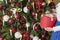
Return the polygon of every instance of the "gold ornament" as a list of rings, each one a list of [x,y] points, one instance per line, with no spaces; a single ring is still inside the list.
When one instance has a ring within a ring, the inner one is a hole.
[[[53,1],[51,0],[45,0],[47,4],[51,3]]]

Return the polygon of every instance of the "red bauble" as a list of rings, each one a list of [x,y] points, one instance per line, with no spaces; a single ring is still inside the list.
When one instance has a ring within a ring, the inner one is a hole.
[[[36,12],[32,12],[32,16],[35,16],[36,14]]]
[[[55,24],[56,20],[56,16],[54,14],[53,20],[49,17],[44,14],[42,14],[40,18],[40,25],[42,28],[53,27]]]
[[[31,40],[30,36],[28,36],[30,35],[26,36],[26,40]]]
[[[31,5],[26,7],[29,8],[27,9],[32,10],[33,7]]]
[[[4,40],[3,37],[0,37],[0,40]]]
[[[5,10],[6,10],[6,6],[3,6],[2,9]]]
[[[37,30],[38,30],[38,26],[35,26],[34,29]]]
[[[15,18],[19,19],[20,17],[21,16],[17,13],[16,15],[15,13]]]
[[[21,24],[25,23],[26,20],[22,17],[19,21]]]
[[[13,18],[10,18],[8,21],[9,24],[13,24],[14,22]]]
[[[0,9],[2,9],[2,5],[0,5]]]
[[[0,22],[0,27],[1,27],[3,23],[2,22],[1,20]]]
[[[34,0],[30,0],[30,2],[34,2]]]
[[[16,1],[15,6],[20,6],[21,3],[17,2]]]
[[[10,16],[12,15],[12,12],[10,11],[8,11],[7,15]]]
[[[15,27],[10,29],[13,31],[11,32],[15,33],[16,32],[16,28]]]
[[[55,6],[55,4],[56,3],[52,2],[48,5],[53,6]]]
[[[42,34],[42,38],[45,38],[45,34]]]
[[[19,25],[18,27],[19,29],[23,29],[23,25]]]
[[[26,37],[27,33],[26,31],[22,31],[21,33],[23,37]]]

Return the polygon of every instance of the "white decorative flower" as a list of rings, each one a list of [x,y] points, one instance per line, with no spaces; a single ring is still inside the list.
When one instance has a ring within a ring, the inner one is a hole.
[[[8,21],[9,20],[9,16],[7,15],[6,14],[3,18],[4,21]]]
[[[28,12],[28,8],[26,7],[24,7],[23,10],[26,14]]]
[[[21,32],[16,32],[15,34],[15,38],[21,38],[23,36],[19,33]]]
[[[30,25],[30,23],[28,21],[26,24],[26,27],[29,27]]]

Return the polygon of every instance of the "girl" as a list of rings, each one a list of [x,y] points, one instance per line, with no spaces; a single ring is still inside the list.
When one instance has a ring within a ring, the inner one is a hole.
[[[49,40],[60,40],[60,3],[58,3],[56,7],[56,11],[57,21],[55,25],[56,26],[52,28],[50,27],[44,29],[47,31],[52,31],[51,39]]]

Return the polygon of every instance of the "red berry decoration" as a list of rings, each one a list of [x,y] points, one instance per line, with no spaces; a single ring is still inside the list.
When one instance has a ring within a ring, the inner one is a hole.
[[[25,23],[25,19],[22,17],[19,22],[22,24]]]
[[[42,34],[42,38],[45,38],[45,36],[46,35]]]
[[[1,7],[3,8],[4,11],[6,8],[6,6]]]
[[[21,25],[18,26],[19,29],[23,29],[23,26]]]
[[[21,3],[17,2],[16,1],[15,6],[20,6]]]
[[[16,15],[15,13],[15,18],[19,19],[20,17],[21,16],[17,13]]]
[[[29,8],[27,9],[32,10],[33,7],[31,5],[26,7]]]
[[[0,40],[4,40],[3,37],[0,37]]]
[[[13,18],[10,18],[8,21],[9,24],[13,24],[14,22]]]
[[[0,9],[2,9],[2,5],[0,5]]]
[[[36,14],[36,12],[32,12],[32,16],[35,16]]]
[[[8,11],[7,15],[10,16],[12,15],[12,12],[10,11]]]
[[[16,32],[16,28],[15,27],[10,29],[13,31],[11,32],[15,33]]]
[[[26,31],[22,31],[21,33],[23,37],[26,37],[27,33]]]

